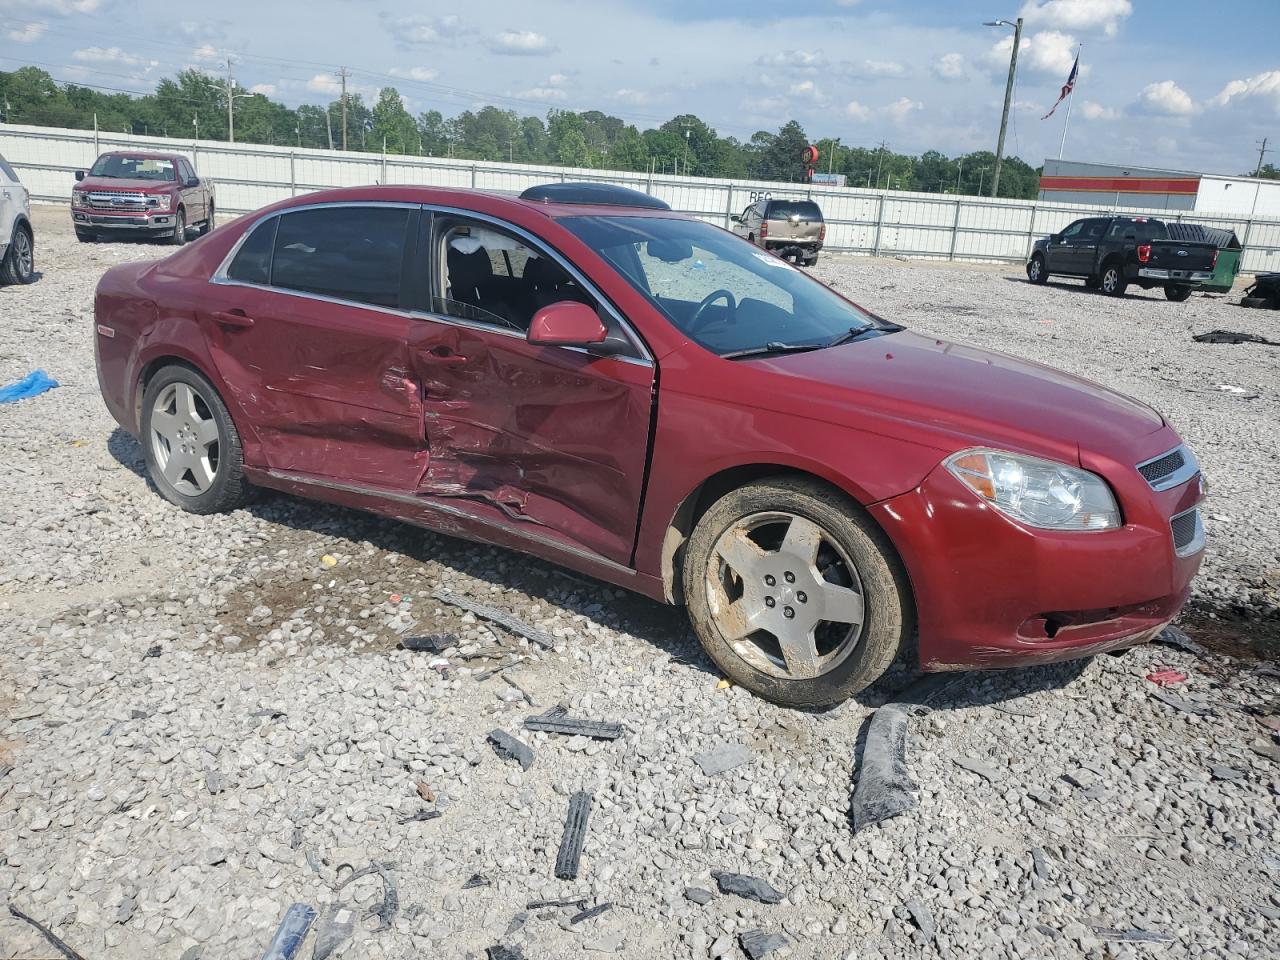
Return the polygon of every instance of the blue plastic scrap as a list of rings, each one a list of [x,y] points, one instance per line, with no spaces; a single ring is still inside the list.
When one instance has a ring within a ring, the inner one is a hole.
[[[316,917],[316,912],[311,906],[301,903],[295,903],[290,906],[281,922],[271,943],[264,954],[262,960],[292,960]]]
[[[0,403],[8,403],[37,396],[45,391],[59,386],[58,382],[49,376],[44,370],[40,369],[32,372],[17,382],[0,387]]]

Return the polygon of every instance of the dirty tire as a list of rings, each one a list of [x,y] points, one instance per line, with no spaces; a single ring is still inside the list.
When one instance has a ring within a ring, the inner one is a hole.
[[[214,230],[216,215],[215,206],[211,200],[208,209],[208,214],[207,218],[204,222],[199,231],[200,236],[206,235]]]
[[[1240,300],[1240,305],[1247,308],[1270,309],[1274,306],[1269,297],[1245,297]]]
[[[1100,279],[1100,288],[1104,294],[1117,297],[1123,296],[1127,288],[1127,282],[1124,277],[1123,270],[1119,264],[1112,263],[1104,266]]]
[[[1026,266],[1026,270],[1029,282],[1039,285],[1046,283],[1048,279],[1048,274],[1043,256],[1039,254],[1034,254]]]
[[[1174,302],[1184,302],[1189,298],[1192,292],[1192,287],[1188,285],[1179,285],[1173,284],[1164,287],[1164,292],[1167,299]]]
[[[238,431],[224,403],[211,383],[201,374],[188,366],[174,365],[162,368],[148,382],[143,397],[140,436],[149,476],[162,496],[188,512],[199,514],[209,514],[230,511],[242,505],[249,499],[250,487],[243,475],[243,457]],[[190,391],[198,400],[197,408],[204,424],[210,422],[216,425],[216,459],[211,482],[197,492],[183,492],[167,474],[158,457],[156,432],[163,429],[157,421],[157,403],[172,386],[179,392]]]
[[[25,226],[18,226],[14,231],[6,255],[0,266],[0,283],[24,285],[33,283],[35,279],[34,258],[34,241],[30,230]]]
[[[681,574],[691,623],[706,652],[729,679],[767,700],[794,708],[824,707],[842,702],[877,681],[914,634],[915,614],[907,576],[888,538],[850,497],[812,479],[782,476],[758,481],[727,493],[701,516],[688,542]],[[716,622],[708,586],[713,562],[720,567],[717,545],[728,531],[751,516],[781,512],[812,522],[828,534],[853,564],[863,595],[864,611],[861,632],[851,650],[830,669],[808,679],[785,678],[755,667],[736,651]]]
[[[166,239],[170,245],[179,246],[185,245],[186,240],[186,219],[185,212],[182,208],[178,208],[176,215],[176,220],[174,229],[172,235]]]

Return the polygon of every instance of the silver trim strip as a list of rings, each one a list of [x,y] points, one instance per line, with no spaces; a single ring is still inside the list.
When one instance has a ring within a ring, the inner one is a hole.
[[[410,505],[426,510],[454,517],[512,534],[518,537],[613,569],[631,575],[636,574],[635,570],[585,548],[571,545],[470,513],[458,507],[427,500],[413,495],[341,482],[288,471],[264,469],[265,474],[276,479]]]
[[[1178,549],[1175,543],[1175,555],[1181,558],[1190,557],[1204,548],[1206,540],[1203,524],[1198,504],[1197,506],[1170,517],[1170,527],[1171,539],[1173,535],[1172,525],[1175,521],[1189,514],[1194,514],[1195,528],[1192,539],[1188,544]]]
[[[1187,482],[1200,473],[1200,466],[1196,457],[1188,446],[1182,444],[1177,447],[1135,465],[1141,476],[1141,468],[1165,458],[1176,452],[1181,452],[1184,460],[1183,466],[1167,476],[1155,482],[1147,481],[1151,489],[1158,492],[1173,488]]]
[[[1171,270],[1162,268],[1140,268],[1138,272],[1140,277],[1151,279],[1169,279],[1184,280],[1192,282],[1202,282],[1210,280],[1213,276],[1212,272],[1196,271],[1172,271],[1185,274],[1184,276],[1171,277]]]

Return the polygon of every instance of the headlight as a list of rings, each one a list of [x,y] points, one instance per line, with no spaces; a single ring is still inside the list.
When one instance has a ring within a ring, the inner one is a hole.
[[[87,206],[87,192],[83,191],[73,191],[72,198],[72,206],[78,208],[82,208]]]
[[[1122,525],[1119,510],[1108,484],[1098,475],[1068,465],[1019,454],[987,449],[970,449],[955,454],[944,461],[948,470],[975,493],[1005,514],[1028,525],[1045,529],[1091,531],[1114,529]]]
[[[171,198],[167,195],[149,197],[148,202],[153,209],[164,211],[169,210],[171,205]]]

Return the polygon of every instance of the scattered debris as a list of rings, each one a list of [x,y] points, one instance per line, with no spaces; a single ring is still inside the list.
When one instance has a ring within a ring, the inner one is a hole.
[[[902,703],[888,703],[876,710],[869,722],[856,783],[853,792],[850,815],[854,834],[873,824],[899,815],[918,806],[914,793],[916,787],[907,770],[905,754],[907,727],[910,705]]]
[[[555,641],[550,635],[497,608],[474,601],[445,590],[438,590],[433,593],[434,598],[444,603],[461,608],[492,622],[549,650],[554,649]]]
[[[567,818],[559,849],[555,866],[555,875],[558,879],[569,880],[577,878],[582,851],[586,833],[592,797],[590,793],[579,791],[573,794],[570,799]]]
[[[690,887],[685,890],[684,896],[689,900],[700,905],[705,905],[714,899],[714,894],[706,889],[697,887]]]
[[[509,938],[524,926],[528,918],[528,914],[524,912],[519,912],[513,917],[503,935]]]
[[[1173,669],[1166,668],[1147,674],[1145,679],[1159,686],[1166,687],[1175,684],[1185,682],[1188,678],[1186,674]]]
[[[152,645],[143,655],[143,659],[158,658],[161,656],[162,649],[160,645]]]
[[[739,942],[744,953],[752,960],[759,960],[774,951],[788,945],[790,940],[782,933],[765,933],[759,929],[753,929],[739,933]]]
[[[330,554],[326,554],[321,557],[321,564],[326,567],[329,568],[336,566],[338,562],[337,558]]]
[[[417,793],[424,802],[431,803],[435,803],[437,798],[435,793],[425,781],[417,781],[415,788]]]
[[[1280,346],[1280,342],[1271,340],[1256,334],[1236,332],[1223,330],[1214,330],[1205,333],[1193,335],[1192,339],[1197,342],[1204,343],[1227,344],[1235,344],[1254,343],[1263,345]]]
[[[0,387],[0,405],[34,397],[48,390],[58,387],[59,383],[48,375],[44,370],[39,369],[30,373],[20,380],[10,384]]]
[[[363,877],[378,874],[383,883],[384,897],[371,911],[371,915],[378,915],[380,923],[375,932],[388,928],[394,919],[399,907],[398,891],[389,871],[395,864],[388,862],[373,861],[370,866],[358,871],[349,863],[340,864],[335,872],[340,874],[344,867],[352,870],[351,874],[335,886],[335,891],[340,890],[348,884]]]
[[[68,945],[58,937],[48,928],[21,910],[11,902],[7,906],[12,916],[27,923],[36,928],[52,946],[58,950],[68,960],[86,960],[83,956]]]
[[[287,910],[271,942],[263,955],[262,960],[290,960],[297,952],[310,927],[316,916],[316,911],[309,905],[302,903],[294,903]]]
[[[284,710],[274,707],[267,707],[252,711],[249,715],[250,718],[265,718],[269,720],[273,720],[285,718],[287,714]]]
[[[566,707],[557,705],[539,715],[526,718],[523,725],[526,729],[572,736],[579,735],[602,740],[611,740],[619,738],[622,733],[622,724],[569,718]]]
[[[313,848],[307,848],[304,852],[304,856],[309,866],[315,874],[322,875],[322,866],[317,853]]]
[[[1209,716],[1214,714],[1213,708],[1205,704],[1189,700],[1161,689],[1150,690],[1151,696],[1185,713],[1201,716]]]
[[[399,644],[406,650],[418,652],[442,653],[451,647],[457,646],[458,642],[457,635],[450,633],[431,634],[402,637]]]
[[[475,873],[462,885],[461,889],[466,890],[490,886],[492,882],[486,877],[479,873]]]
[[[302,831],[300,826],[294,826],[292,831],[289,845],[291,849],[296,850],[301,846],[302,838]]]
[[[1242,396],[1246,399],[1256,399],[1258,394],[1251,394],[1244,388],[1236,385],[1223,383],[1215,385],[1216,390],[1234,395]]]
[[[1174,938],[1165,934],[1147,931],[1137,928],[1119,929],[1100,927],[1093,927],[1094,936],[1098,939],[1106,941],[1168,943],[1173,942]]]
[[[994,768],[979,760],[972,758],[953,758],[953,762],[958,766],[971,772],[992,783],[999,779],[999,774]]]
[[[1209,769],[1214,780],[1223,781],[1234,781],[1242,779],[1246,776],[1245,771],[1233,767],[1222,765],[1211,765]]]
[[[1192,654],[1198,657],[1204,657],[1209,652],[1201,645],[1192,640],[1185,632],[1173,626],[1169,626],[1156,637],[1154,642],[1173,647]]]
[[[392,604],[400,604],[403,600],[403,596],[398,593],[394,593],[389,595],[388,602]]]
[[[402,825],[414,822],[422,822],[432,820],[438,818],[443,814],[438,810],[428,810],[424,809],[402,819],[398,822]]]
[[[936,932],[936,925],[928,908],[924,901],[918,898],[911,898],[904,905],[911,918],[919,929],[921,935],[925,942],[929,942],[934,939]]]
[[[576,924],[591,919],[604,913],[611,909],[614,905],[610,902],[605,902],[588,909],[584,909],[569,920],[570,924]]]
[[[499,944],[491,946],[486,949],[486,956],[487,960],[525,960],[524,955],[519,947],[510,947]]]
[[[327,960],[339,947],[353,936],[354,930],[353,909],[346,904],[334,903],[326,906],[316,926],[316,937],[313,949],[312,960]]]
[[[747,763],[753,759],[753,753],[745,746],[738,743],[726,743],[694,756],[694,760],[706,775],[710,776],[722,773]]]
[[[532,749],[522,741],[500,729],[495,729],[489,733],[487,738],[494,750],[500,757],[518,762],[522,769],[526,771],[530,769],[534,760],[534,755]]]
[[[532,708],[538,707],[532,696],[520,682],[503,672],[501,676],[504,681],[522,695],[522,698],[527,705]],[[509,666],[514,665],[514,662],[508,665]],[[526,658],[516,658],[522,660]]]
[[[721,893],[734,895],[766,904],[778,904],[785,898],[783,894],[766,881],[747,875],[725,872],[717,872],[713,873]]]
[[[717,682],[715,686],[717,690],[723,690],[728,689],[733,686],[732,682],[726,678],[722,678]]]
[[[526,903],[526,909],[531,911],[549,908],[557,908],[572,907],[580,910],[585,908],[587,902],[585,898],[576,898],[574,899],[538,900],[530,901]]]

